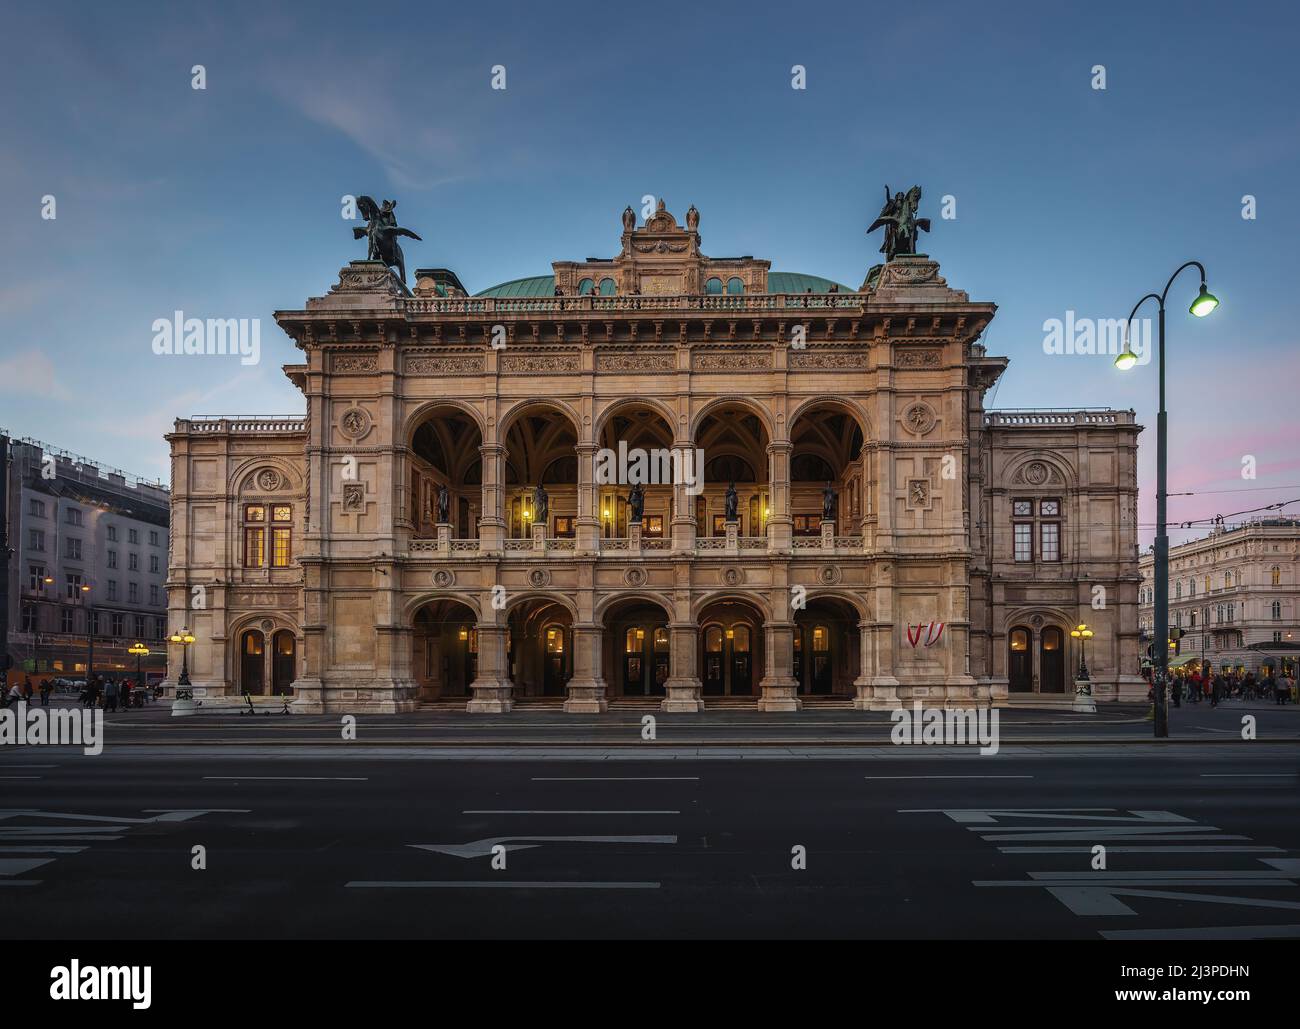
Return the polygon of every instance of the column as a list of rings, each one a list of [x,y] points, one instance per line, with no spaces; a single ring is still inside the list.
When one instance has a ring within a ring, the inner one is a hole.
[[[477,676],[471,685],[472,695],[465,710],[470,713],[505,713],[512,709],[512,685],[507,674],[506,625],[478,621],[478,653]]]
[[[593,442],[580,442],[576,445],[578,469],[577,484],[577,513],[575,527],[575,551],[579,553],[592,553],[598,551],[601,526],[598,507],[599,501],[598,488],[594,481],[595,457],[599,447]]]
[[[761,693],[757,706],[759,711],[780,712],[799,711],[802,707],[802,702],[798,696],[798,682],[793,675],[793,643],[795,624],[790,621],[767,621],[764,626],[765,644],[765,674],[760,683]]]
[[[872,626],[870,620],[862,619],[857,624],[859,631],[860,661],[860,672],[854,683],[856,694],[853,704],[855,710],[873,710],[872,663]]]
[[[482,478],[482,491],[480,525],[480,552],[500,552],[503,548],[506,526],[503,514],[503,490],[505,447],[503,443],[491,442],[480,446]]]
[[[665,684],[665,696],[660,705],[661,711],[695,713],[703,710],[702,685],[697,673],[698,629],[693,621],[674,621],[669,624],[670,642],[670,675]]]
[[[671,515],[671,538],[673,551],[690,553],[694,551],[697,528],[695,518],[695,498],[702,492],[704,484],[702,462],[690,441],[675,441],[673,453],[682,455],[682,469],[683,475],[673,484],[673,505]],[[688,476],[693,482],[684,481]]]
[[[789,552],[792,546],[792,528],[793,520],[790,508],[790,461],[792,445],[788,440],[777,440],[768,445],[767,450],[769,457],[769,488],[771,504],[771,513],[768,519],[768,530],[769,550],[777,552]]]
[[[567,684],[567,694],[563,707],[566,712],[581,713],[602,713],[607,710],[606,683],[602,675],[603,626],[595,624],[574,624],[573,629],[573,676]]]

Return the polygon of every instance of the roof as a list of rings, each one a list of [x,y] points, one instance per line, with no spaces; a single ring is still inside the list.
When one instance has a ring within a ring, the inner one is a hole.
[[[768,272],[768,293],[805,293],[810,289],[817,294],[826,292],[835,284],[841,292],[856,292],[851,288],[822,277],[788,272]],[[508,298],[525,297],[548,297],[554,295],[555,284],[554,275],[544,275],[511,280],[478,292],[475,296]]]

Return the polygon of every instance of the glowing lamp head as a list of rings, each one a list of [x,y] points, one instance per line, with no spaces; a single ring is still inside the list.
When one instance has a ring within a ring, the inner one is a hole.
[[[1198,295],[1189,308],[1190,312],[1197,317],[1205,317],[1217,308],[1219,304],[1217,297],[1207,291],[1206,284],[1202,281]]]
[[[1134,367],[1137,363],[1138,359],[1138,355],[1134,353],[1126,340],[1124,349],[1120,354],[1116,356],[1114,363],[1117,368],[1122,371],[1126,371]]]

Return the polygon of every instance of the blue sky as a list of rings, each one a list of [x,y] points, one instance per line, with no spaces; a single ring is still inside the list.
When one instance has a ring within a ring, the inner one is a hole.
[[[401,219],[425,238],[407,246],[408,266],[450,266],[472,291],[512,278],[548,272],[552,261],[614,254],[622,208],[654,193],[680,216],[695,203],[706,254],[767,257],[776,270],[811,272],[856,286],[879,254],[863,231],[878,211],[883,188],[922,184],[935,231],[923,242],[951,285],[1001,305],[985,343],[1012,359],[993,406],[1133,406],[1144,425],[1142,522],[1153,521],[1155,365],[1119,375],[1105,358],[1044,354],[1044,320],[1065,317],[1118,318],[1188,258],[1203,260],[1223,307],[1203,322],[1185,314],[1198,282],[1188,272],[1169,301],[1171,485],[1170,520],[1229,513],[1300,496],[1299,361],[1290,303],[1295,289],[1300,76],[1293,51],[1300,15],[1283,4],[1080,4],[1068,13],[1043,4],[691,3],[564,5],[428,4],[12,4],[0,53],[0,186],[9,206],[0,257],[0,425],[149,477],[168,477],[164,432],[178,414],[300,412],[301,398],[279,369],[300,357],[270,317],[328,289],[345,261],[364,254],[338,213],[343,193],[397,197]],[[223,358],[169,360],[151,353],[151,323],[179,308],[189,316],[263,319],[263,362],[251,368]],[[506,66],[507,90],[490,89],[491,67]],[[956,197],[956,219],[939,220],[941,196]],[[791,65],[806,66],[807,89],[791,89]],[[192,65],[206,66],[207,90],[191,89]],[[1241,479],[1242,456],[1256,457],[1258,479]],[[40,218],[44,195],[57,197],[57,219]],[[1244,194],[1256,197],[1257,219],[1241,218]],[[1106,67],[1106,90],[1091,88],[1095,64]]]

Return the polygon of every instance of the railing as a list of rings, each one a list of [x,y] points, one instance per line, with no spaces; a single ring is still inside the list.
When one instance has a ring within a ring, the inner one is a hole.
[[[503,548],[505,552],[513,552],[532,551],[535,545],[531,539],[505,539]]]
[[[709,538],[697,538],[695,546],[697,551],[720,551],[726,549],[726,542],[725,538],[715,537]]]
[[[744,550],[763,550],[767,549],[768,543],[768,539],[765,535],[758,537],[738,537],[738,548]]]
[[[822,549],[822,540],[820,536],[807,537],[797,536],[792,538],[792,550],[818,550]]]
[[[450,551],[457,553],[477,553],[480,548],[480,541],[477,539],[454,539],[450,541]]]
[[[837,549],[841,548],[848,549],[858,549],[863,547],[863,536],[838,536],[834,538],[834,545]]]
[[[641,546],[643,550],[671,550],[671,540],[658,538],[649,539],[643,538],[641,542]]]
[[[630,550],[630,541],[625,538],[604,538],[600,540],[599,546],[601,551],[609,551],[613,552]]]
[[[1135,424],[1135,412],[1131,410],[1097,409],[1006,409],[985,411],[984,424],[990,426],[1057,426]]]
[[[860,309],[866,304],[869,295],[857,293],[799,294],[724,294],[618,295],[612,296],[594,295],[547,297],[500,297],[412,298],[405,301],[407,312],[414,314],[446,314],[474,316],[500,314],[551,314],[567,312],[673,311],[721,311],[752,312],[819,309]]]
[[[209,416],[199,415],[186,419],[181,419],[179,423],[193,433],[298,433],[306,431],[306,416],[277,416],[257,417],[235,416]]]

